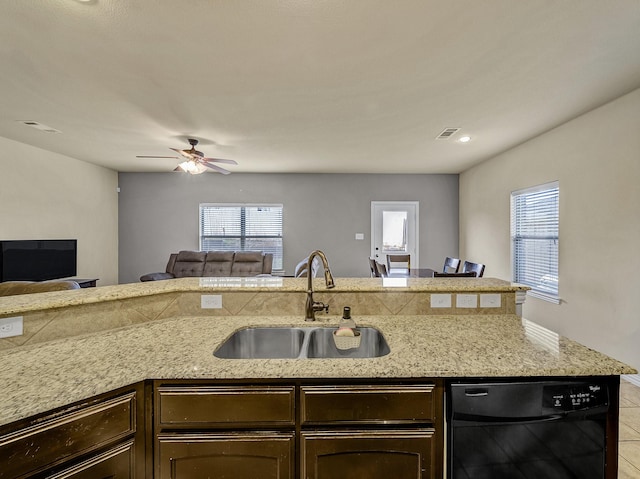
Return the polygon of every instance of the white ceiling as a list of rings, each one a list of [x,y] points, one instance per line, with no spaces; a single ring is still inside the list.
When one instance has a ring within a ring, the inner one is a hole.
[[[640,0],[131,0],[65,0],[47,1],[3,0],[0,9],[0,136],[120,171],[172,171],[176,160],[138,159],[136,155],[171,155],[170,147],[187,149],[189,136],[201,140],[200,148],[207,156],[234,159],[240,164],[228,168],[237,172],[457,173],[640,86]],[[61,132],[47,133],[23,125],[16,120],[34,120]],[[451,140],[434,139],[446,127],[462,128]],[[468,144],[455,141],[463,134],[473,137]]]

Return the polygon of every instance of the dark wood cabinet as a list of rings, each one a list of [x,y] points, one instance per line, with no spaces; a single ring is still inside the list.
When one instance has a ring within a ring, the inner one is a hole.
[[[301,380],[287,384],[285,380],[264,381],[263,385],[239,385],[176,380],[154,382],[155,479],[204,479],[208,478],[263,479],[299,478],[304,479],[390,478],[438,479],[443,477],[443,386],[441,381],[429,383],[334,384],[327,380],[309,384]]]
[[[62,471],[51,476],[47,476],[47,479],[127,479],[136,477],[135,470],[135,444],[133,440],[124,444],[100,454],[94,456]]]
[[[436,476],[434,429],[415,429],[409,430],[360,431],[341,431],[301,432],[301,477],[308,479],[337,479],[358,478],[377,479],[400,478],[430,479]]]
[[[292,427],[295,423],[294,405],[295,397],[295,386],[251,386],[178,384],[157,386],[154,393],[156,413],[154,417],[157,430],[225,429],[230,427],[234,429],[245,427]]]
[[[157,442],[158,447],[157,454],[156,479],[205,479],[212,478],[221,479],[225,478],[234,479],[292,479],[294,471],[295,436],[293,432],[273,433],[247,432],[249,433],[202,433],[198,434],[184,433],[159,435]]]
[[[301,400],[301,422],[303,426],[331,424],[329,425],[350,425],[403,424],[414,425],[422,423],[434,423],[438,417],[437,407],[439,403],[435,384],[399,385],[373,384],[375,385],[346,385],[342,386],[326,385],[302,385],[300,394]]]
[[[163,382],[157,381],[154,388],[155,479],[255,479],[293,479],[295,474],[295,395],[296,389],[294,385],[236,385]]]
[[[2,464],[0,468],[0,479],[48,477],[111,478],[145,478],[144,387],[142,383],[93,398],[0,428],[0,456]]]
[[[313,382],[302,380],[264,380],[259,384],[225,383],[221,381],[193,380],[146,381],[20,421],[0,427],[0,479],[145,479],[154,477],[158,479],[318,479],[410,477],[420,479],[443,478],[443,382],[415,383],[348,384],[326,379]]]
[[[443,418],[442,385],[431,384],[409,385],[376,385],[314,386],[301,386],[300,400],[301,406],[300,477],[306,479],[327,479],[356,478],[379,479],[393,477],[424,479],[442,478],[443,472]]]

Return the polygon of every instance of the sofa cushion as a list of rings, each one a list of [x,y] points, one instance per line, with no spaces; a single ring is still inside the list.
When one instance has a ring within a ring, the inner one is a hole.
[[[185,277],[198,277],[203,275],[206,253],[197,251],[180,251],[177,256],[172,272],[176,278]]]
[[[207,277],[224,276],[231,276],[232,266],[234,259],[234,251],[211,251],[206,254],[206,261],[204,267],[203,276]]]
[[[231,276],[254,276],[263,273],[263,269],[264,255],[260,252],[242,251],[244,252],[236,252],[231,270]]]

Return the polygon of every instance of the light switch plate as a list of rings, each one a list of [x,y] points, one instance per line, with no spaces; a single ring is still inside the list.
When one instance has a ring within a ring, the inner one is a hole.
[[[477,294],[456,294],[456,307],[461,308],[477,308]]]
[[[222,309],[222,295],[201,295],[201,309]]]
[[[431,294],[431,308],[451,308],[452,303],[451,298],[451,294]]]
[[[355,240],[364,240],[364,234],[362,233],[356,233],[355,236]]]
[[[16,336],[19,336],[23,334],[23,316],[17,316],[15,317],[4,318],[0,319],[0,338],[4,338]]]
[[[480,294],[480,307],[485,308],[499,308],[501,305],[501,294]]]

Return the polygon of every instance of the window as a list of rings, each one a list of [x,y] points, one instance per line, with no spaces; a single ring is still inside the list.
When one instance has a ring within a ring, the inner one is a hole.
[[[283,270],[283,205],[243,205],[221,204],[200,204],[200,251],[260,251],[273,254],[273,271]]]
[[[384,251],[407,252],[407,211],[383,211],[382,214],[383,226],[382,235]]]
[[[518,283],[530,286],[532,290],[528,292],[534,296],[554,302],[559,303],[558,288],[558,254],[559,232],[559,190],[558,181],[529,189],[513,192],[511,196],[511,228],[513,272],[513,280]]]

